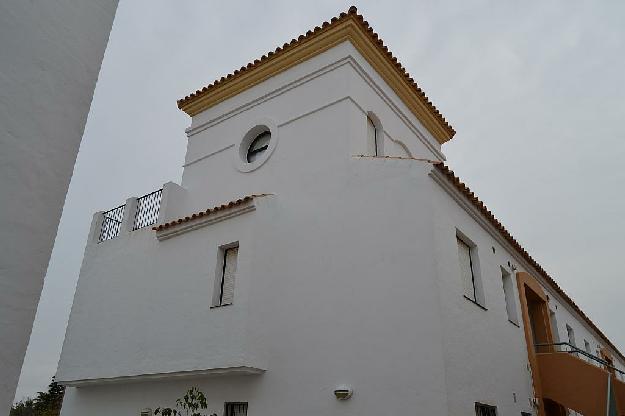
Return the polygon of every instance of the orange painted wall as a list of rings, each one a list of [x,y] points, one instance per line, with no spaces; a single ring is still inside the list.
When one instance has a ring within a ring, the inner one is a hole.
[[[605,416],[607,407],[607,391],[609,372],[567,353],[540,353],[535,355],[539,368],[543,395],[563,405],[587,416]]]

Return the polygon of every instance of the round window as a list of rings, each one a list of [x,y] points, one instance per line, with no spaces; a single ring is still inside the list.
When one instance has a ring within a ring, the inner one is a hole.
[[[275,149],[277,145],[279,134],[277,127],[273,121],[268,119],[261,119],[251,125],[239,143],[236,152],[234,152],[236,168],[241,172],[251,172],[257,169],[267,161]]]
[[[256,161],[263,153],[267,151],[271,137],[271,133],[268,131],[264,131],[256,136],[252,141],[249,146],[247,150],[246,159],[248,163],[252,163]]]

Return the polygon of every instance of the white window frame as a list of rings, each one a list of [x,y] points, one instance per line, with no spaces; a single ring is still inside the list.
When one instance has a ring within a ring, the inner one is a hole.
[[[235,284],[239,260],[239,242],[233,242],[219,247],[218,252],[218,257],[216,263],[217,267],[216,268],[213,295],[211,307],[214,308],[233,304]],[[233,252],[229,250],[236,250],[236,257],[233,272],[232,270],[231,294],[224,300],[224,286],[227,282],[225,280],[227,276],[225,275],[228,270],[226,270],[226,259],[228,254]]]
[[[372,156],[383,156],[384,142],[384,135],[382,126],[380,121],[378,117],[372,112],[368,112],[366,116],[367,120],[367,153]]]
[[[278,127],[274,121],[268,118],[263,118],[250,123],[247,127],[246,132],[233,153],[235,166],[240,172],[246,173],[253,172],[264,164],[270,157],[278,145],[279,133]],[[271,136],[266,150],[260,153],[256,159],[252,162],[248,162],[247,156],[249,148],[253,141],[263,132],[269,132]]]
[[[504,295],[506,305],[506,309],[508,320],[515,325],[519,327],[519,323],[518,312],[516,302],[516,293],[514,289],[514,281],[513,274],[506,269],[502,266],[500,266],[501,276]]]
[[[588,340],[584,339],[584,349],[587,353],[592,355],[592,350],[590,342]]]
[[[549,309],[549,315],[551,324],[552,338],[554,343],[559,343],[560,341],[559,328],[557,319],[555,311],[551,309]]]
[[[459,230],[456,230],[456,244],[457,248],[456,253],[459,274],[463,289],[463,296],[467,299],[484,309],[486,309],[486,305],[483,286],[477,245],[463,233]],[[468,247],[470,265],[471,277],[472,294],[467,292],[466,282],[463,276],[464,271],[461,265],[462,259],[460,258],[461,254],[460,249],[461,248],[460,243],[462,243]]]
[[[575,332],[573,328],[568,324],[566,324],[567,337],[568,341],[569,344],[575,347],[577,347],[575,336]]]

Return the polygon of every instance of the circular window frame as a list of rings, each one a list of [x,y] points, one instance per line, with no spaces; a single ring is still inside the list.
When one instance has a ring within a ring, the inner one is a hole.
[[[237,147],[235,157],[235,165],[238,170],[245,173],[254,171],[260,167],[269,159],[276,147],[278,142],[278,130],[276,124],[272,121],[268,119],[262,119],[250,126]],[[271,137],[269,138],[268,148],[257,157],[257,159],[252,162],[247,161],[248,150],[254,140],[264,132],[269,132]]]

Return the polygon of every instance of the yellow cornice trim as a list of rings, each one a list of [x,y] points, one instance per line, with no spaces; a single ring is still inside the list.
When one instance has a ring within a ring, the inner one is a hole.
[[[352,18],[348,18],[330,26],[320,32],[299,41],[294,47],[286,49],[264,61],[260,64],[231,78],[215,86],[211,90],[194,97],[187,98],[181,102],[180,109],[189,115],[193,116],[264,81],[345,41],[350,41],[359,52],[382,78],[393,90],[413,114],[436,139],[441,145],[453,137],[453,131],[434,111],[423,96],[419,94],[403,73],[397,67],[380,49],[363,29],[361,25]]]

